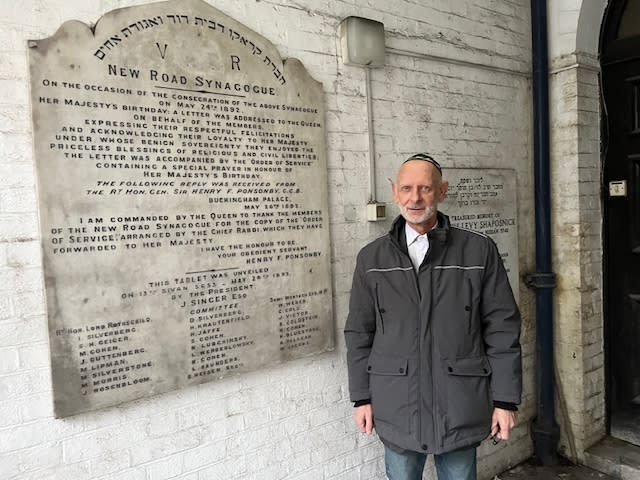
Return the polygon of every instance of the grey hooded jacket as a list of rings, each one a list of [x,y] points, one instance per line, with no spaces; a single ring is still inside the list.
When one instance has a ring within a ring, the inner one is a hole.
[[[429,232],[430,247],[417,274],[407,252],[403,217],[397,217],[389,234],[365,246],[359,253],[353,279],[348,319],[345,326],[350,396],[352,401],[371,399],[376,431],[385,444],[395,448],[437,454],[477,444],[489,435],[494,401],[519,405],[521,393],[520,315],[509,284],[502,260],[493,241],[484,235],[451,226],[446,215],[438,212],[438,227]]]

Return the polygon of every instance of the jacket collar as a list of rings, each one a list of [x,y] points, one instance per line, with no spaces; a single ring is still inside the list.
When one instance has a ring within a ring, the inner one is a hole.
[[[438,222],[436,227],[430,232],[430,237],[436,240],[442,245],[446,244],[449,237],[450,224],[449,217],[438,210],[437,215]],[[407,250],[406,238],[404,230],[406,222],[402,215],[399,215],[394,221],[390,230],[389,235],[393,243],[399,247],[402,251],[406,252]]]

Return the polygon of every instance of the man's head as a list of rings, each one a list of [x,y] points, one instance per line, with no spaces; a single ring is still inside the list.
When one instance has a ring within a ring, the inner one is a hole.
[[[397,173],[396,180],[392,185],[393,199],[400,209],[402,216],[413,229],[422,234],[430,230],[437,223],[437,205],[444,200],[448,187],[448,182],[442,180],[442,173],[439,164],[431,157],[425,154],[417,154],[408,158],[401,166]]]

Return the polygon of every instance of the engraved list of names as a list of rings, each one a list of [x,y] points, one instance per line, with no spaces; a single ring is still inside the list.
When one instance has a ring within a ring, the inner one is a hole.
[[[92,29],[80,22],[66,22],[51,38],[29,42],[35,152],[50,337],[55,415],[70,415],[332,349],[333,340],[323,91],[296,59],[283,60],[269,41],[200,0],[175,0],[110,11]]]

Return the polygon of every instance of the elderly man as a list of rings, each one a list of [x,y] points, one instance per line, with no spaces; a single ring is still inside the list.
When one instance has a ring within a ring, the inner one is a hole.
[[[447,216],[438,211],[438,204],[444,200],[448,187],[439,164],[428,154],[415,154],[402,163],[392,187],[394,200],[401,212],[389,233],[366,246],[359,253],[353,278],[349,314],[345,328],[350,396],[355,406],[354,419],[361,432],[371,433],[374,426],[385,448],[386,471],[390,480],[421,480],[427,454],[434,454],[438,480],[476,480],[476,446],[490,434],[496,441],[509,438],[521,394],[520,317],[501,258],[493,241],[483,234],[451,226]]]

